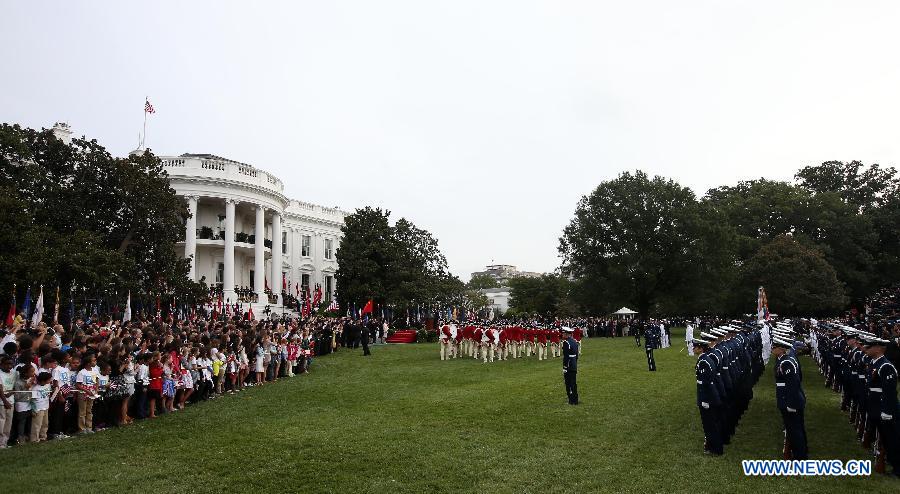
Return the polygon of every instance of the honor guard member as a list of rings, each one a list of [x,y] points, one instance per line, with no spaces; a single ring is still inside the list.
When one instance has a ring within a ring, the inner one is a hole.
[[[547,360],[547,353],[548,329],[537,329],[537,343],[536,347],[538,360]]]
[[[645,349],[647,358],[648,366],[648,371],[656,371],[655,359],[654,358],[653,351],[656,345],[655,340],[653,333],[654,329],[650,326],[647,326],[645,333]]]
[[[453,335],[453,358],[459,358],[462,351],[463,330],[454,324],[455,325],[451,325],[451,332]]]
[[[870,407],[868,415],[870,420],[875,423],[877,433],[878,449],[883,448],[886,456],[886,462],[892,466],[892,474],[900,477],[900,439],[898,435],[898,412],[897,383],[898,374],[896,368],[885,356],[886,347],[891,341],[875,337],[871,337],[864,340],[865,351],[872,360],[871,365],[871,378],[869,384]]]
[[[777,405],[783,418],[785,437],[784,451],[785,459],[802,460],[808,459],[807,439],[804,420],[805,396],[802,387],[800,367],[795,357],[787,353],[794,348],[792,343],[776,336],[773,340],[772,354],[776,357],[775,373]]]
[[[554,328],[549,331],[550,343],[550,351],[551,357],[556,358],[560,356],[561,342],[562,338],[561,331],[555,328]]]
[[[450,343],[452,336],[449,323],[442,326],[439,340],[440,348],[440,360],[443,361],[449,359],[451,354]]]
[[[476,360],[479,359],[479,352],[484,351],[482,347],[483,329],[479,326],[475,326],[473,333],[473,356]]]
[[[695,370],[697,385],[697,405],[699,410],[705,438],[704,445],[704,454],[719,455],[723,454],[723,439],[720,427],[720,410],[722,403],[716,382],[716,370],[714,360],[709,352],[711,342],[703,339],[692,339],[692,350],[694,354],[698,358]]]
[[[562,330],[565,334],[566,338],[562,343],[562,360],[564,381],[569,405],[579,405],[579,400],[577,386],[577,364],[579,356],[579,349],[580,345],[572,336],[573,329],[568,327],[563,327]]]

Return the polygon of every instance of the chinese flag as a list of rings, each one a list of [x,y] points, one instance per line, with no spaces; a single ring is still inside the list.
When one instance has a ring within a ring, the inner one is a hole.
[[[369,300],[362,310],[360,314],[367,314],[372,313],[373,309],[373,301]]]

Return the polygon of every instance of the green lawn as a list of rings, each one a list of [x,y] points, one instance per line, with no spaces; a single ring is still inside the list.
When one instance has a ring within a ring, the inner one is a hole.
[[[755,389],[755,397],[724,457],[714,458],[701,455],[703,439],[695,399],[694,361],[678,346],[657,352],[658,373],[647,372],[644,354],[630,338],[585,340],[578,385],[583,404],[575,408],[566,404],[559,359],[539,363],[533,358],[484,365],[470,359],[439,362],[437,345],[375,346],[371,357],[345,351],[316,360],[313,373],[188,408],[163,418],[89,436],[0,451],[3,492],[180,492],[614,492],[858,492],[866,489],[897,493],[900,483],[876,474],[866,478],[746,478],[741,474],[740,459],[780,459],[782,443],[781,421],[774,404],[774,384],[770,368]],[[808,401],[807,424],[812,459],[868,459],[838,407],[838,396],[825,388],[811,361],[802,359]]]

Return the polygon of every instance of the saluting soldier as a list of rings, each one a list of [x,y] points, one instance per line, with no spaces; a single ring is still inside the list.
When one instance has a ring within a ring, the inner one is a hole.
[[[579,398],[577,388],[577,365],[580,345],[572,336],[573,329],[568,327],[563,327],[562,330],[567,336],[562,345],[562,357],[564,381],[569,405],[579,405]]]

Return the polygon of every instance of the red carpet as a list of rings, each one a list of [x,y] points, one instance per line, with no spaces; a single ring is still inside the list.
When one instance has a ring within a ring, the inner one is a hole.
[[[397,330],[393,335],[389,336],[386,340],[387,343],[415,343],[417,334],[415,330]]]

